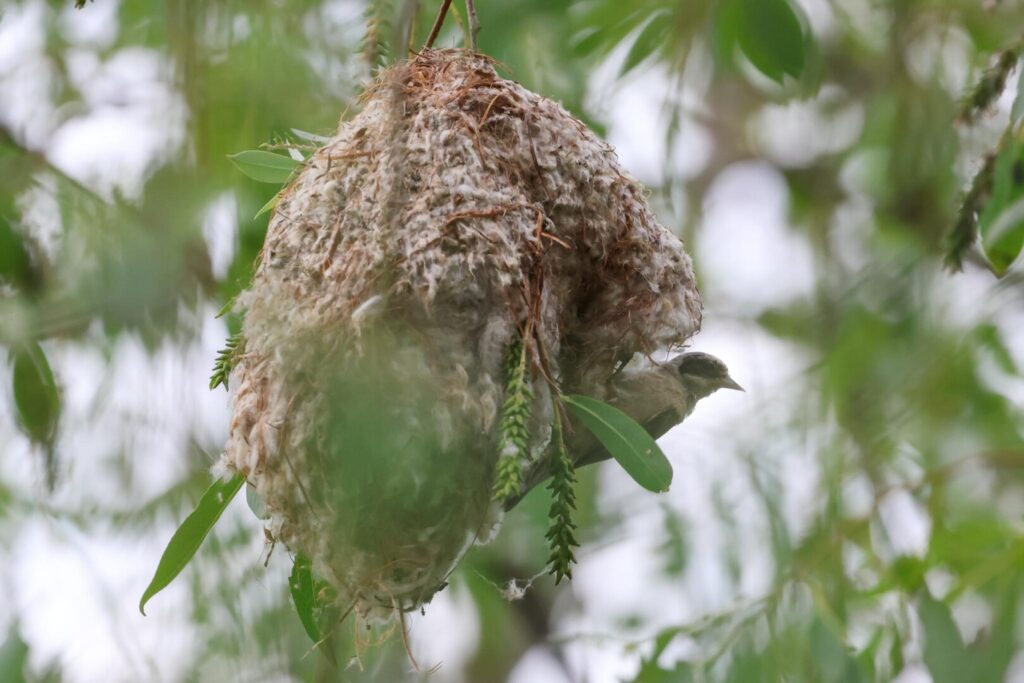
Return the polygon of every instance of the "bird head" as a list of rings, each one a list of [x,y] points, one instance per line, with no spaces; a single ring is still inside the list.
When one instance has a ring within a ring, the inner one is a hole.
[[[656,439],[681,422],[691,413],[699,400],[720,389],[745,390],[730,376],[727,366],[716,357],[703,352],[688,352],[680,355],[662,364],[641,360],[632,366],[614,374],[611,380],[613,389],[610,401],[617,408],[639,423],[649,435]],[[606,460],[613,456],[585,429],[578,429],[570,436],[566,446],[577,468]],[[550,459],[544,458],[536,461],[526,474],[523,492],[505,500],[505,509],[510,510],[534,487],[551,476]]]
[[[669,362],[674,365],[683,383],[695,399],[703,398],[720,389],[744,390],[729,374],[728,368],[721,360],[714,356],[703,352],[688,352],[673,359]]]

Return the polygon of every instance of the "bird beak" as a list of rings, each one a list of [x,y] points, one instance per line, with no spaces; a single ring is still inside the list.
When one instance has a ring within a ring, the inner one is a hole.
[[[725,382],[721,386],[723,388],[735,390],[745,392],[745,389],[734,380],[730,377],[727,377]]]

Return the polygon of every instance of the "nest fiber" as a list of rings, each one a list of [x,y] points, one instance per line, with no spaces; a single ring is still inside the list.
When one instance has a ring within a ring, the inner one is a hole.
[[[504,397],[504,370],[509,349],[522,338],[528,351],[533,398],[530,451],[541,458],[550,435],[553,387],[599,397],[618,360],[684,343],[699,328],[701,304],[689,259],[678,238],[656,221],[639,184],[620,168],[613,150],[557,104],[500,77],[488,58],[458,50],[428,50],[381,73],[362,101],[362,110],[314,154],[278,202],[252,285],[240,298],[245,345],[233,371],[234,415],[223,465],[246,476],[265,502],[274,536],[312,559],[314,570],[336,589],[339,606],[370,618],[416,608],[438,591],[463,552],[487,528],[497,451],[497,414]]]

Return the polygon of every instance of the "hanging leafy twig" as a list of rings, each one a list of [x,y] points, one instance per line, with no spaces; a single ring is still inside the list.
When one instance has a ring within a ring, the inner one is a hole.
[[[529,461],[529,451],[528,446],[529,434],[528,421],[533,397],[533,393],[527,377],[527,358],[526,347],[522,340],[517,340],[509,349],[506,374],[506,397],[503,405],[499,436],[499,457],[494,492],[494,499],[500,502],[517,496],[522,489],[524,465]]]
[[[580,545],[575,537],[576,524],[571,520],[575,506],[575,488],[576,481],[573,462],[565,446],[562,428],[562,418],[560,411],[556,408],[552,436],[552,447],[550,452],[552,477],[549,487],[554,497],[549,513],[549,527],[546,534],[551,552],[548,560],[549,572],[554,575],[556,584],[564,578],[572,578],[571,565],[577,562],[572,549]]]

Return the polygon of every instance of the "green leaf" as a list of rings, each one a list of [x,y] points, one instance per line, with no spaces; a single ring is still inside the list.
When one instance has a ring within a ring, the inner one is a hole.
[[[671,671],[663,668],[656,664],[667,648],[685,629],[681,627],[674,626],[663,630],[655,638],[652,652],[641,660],[640,669],[631,683],[690,683],[694,680],[693,671],[689,663],[682,661],[678,662]]]
[[[971,679],[969,668],[972,660],[965,648],[959,631],[952,617],[948,606],[941,602],[935,600],[925,593],[922,597],[918,611],[924,630],[925,637],[924,660],[932,676],[934,683],[963,683]]]
[[[907,593],[914,593],[924,585],[924,578],[929,565],[921,559],[913,556],[900,556],[893,561],[889,573],[894,584]]]
[[[898,629],[894,628],[892,631],[892,641],[889,651],[890,678],[896,678],[898,674],[902,672],[905,666],[903,651],[904,644]]]
[[[979,228],[986,256],[997,275],[1002,275],[1017,257],[1024,246],[1024,144],[1015,136],[1006,142],[996,158],[991,195],[979,217]]]
[[[600,2],[590,3],[584,11],[580,22],[582,29],[573,41],[573,48],[576,53],[583,56],[599,53],[606,53],[626,39],[644,20],[646,13],[643,7],[619,0],[604,0]]]
[[[267,201],[253,217],[254,220],[264,214],[274,210],[279,202],[281,197],[281,193],[276,193]]]
[[[659,49],[665,42],[671,25],[668,20],[668,11],[663,9],[653,13],[635,39],[624,61],[619,75],[624,75],[630,72]]]
[[[975,679],[980,682],[1006,680],[1006,673],[1015,654],[1015,625],[1017,620],[1018,604],[1017,598],[1019,587],[1011,584],[996,597],[996,603],[1000,606],[990,628],[976,639],[969,649],[973,660],[980,663]]]
[[[257,491],[255,487],[250,484],[246,486],[246,502],[250,509],[257,518],[263,520],[269,519],[270,515],[264,501]]]
[[[983,243],[988,260],[997,274],[1002,275],[1016,259],[1024,245],[1024,196],[1002,211],[995,220],[983,227],[982,231]]]
[[[880,626],[875,628],[871,638],[863,649],[856,653],[855,657],[859,668],[861,672],[876,672],[877,668],[876,663],[876,659],[879,655],[880,648],[885,639],[887,629]]]
[[[0,216],[0,282],[6,281],[19,288],[28,289],[35,285],[38,279],[32,265],[31,259],[23,238],[10,224],[6,219]]]
[[[671,670],[665,669],[650,661],[644,660],[632,683],[691,683],[696,680],[705,680],[696,678],[694,673],[696,666],[685,661],[678,661]]]
[[[0,647],[0,680],[6,681],[17,682],[26,680],[25,676],[28,669],[29,650],[28,646],[21,637],[16,623],[9,628],[6,640]]]
[[[315,144],[323,145],[330,141],[330,138],[325,136],[319,135],[295,128],[291,128],[292,133],[299,138]]]
[[[1004,341],[998,327],[990,323],[985,323],[977,327],[973,332],[980,348],[987,349],[1001,369],[1006,373],[1012,375],[1017,375],[1019,372],[1016,361]]]
[[[217,480],[206,491],[195,509],[178,528],[170,540],[158,564],[155,574],[142,596],[139,606],[140,612],[145,616],[144,607],[150,598],[170,584],[188,563],[195,554],[204,540],[246,480],[240,473],[227,480]]]
[[[299,618],[306,633],[314,643],[319,643],[322,638],[315,614],[316,599],[314,589],[314,583],[311,570],[310,561],[305,555],[300,553],[296,555],[289,581],[289,587],[294,605]]]
[[[1018,76],[1016,94],[1011,110],[1011,114],[1010,121],[1011,125],[1017,124],[1024,116],[1024,69],[1021,69],[1021,72]]]
[[[739,3],[736,18],[736,38],[744,54],[757,69],[773,80],[781,82],[786,74],[798,79],[805,65],[805,39],[800,20],[788,0],[735,0]]]
[[[295,168],[299,166],[300,162],[286,156],[276,154],[262,150],[250,150],[227,156],[242,173],[257,181],[272,184],[283,184],[289,180]]]
[[[641,425],[617,408],[592,398],[578,395],[563,396],[566,405],[572,412],[593,434],[636,482],[650,491],[659,492],[667,491],[672,481],[672,466],[655,441]]]
[[[55,435],[60,412],[60,397],[49,362],[42,348],[33,341],[15,353],[13,371],[13,393],[18,419],[23,430],[33,441],[44,444],[51,444]]]
[[[830,682],[857,683],[866,679],[860,663],[851,654],[847,647],[836,633],[819,617],[815,617],[811,624],[809,636],[809,640],[811,659],[820,677],[813,679]]]

